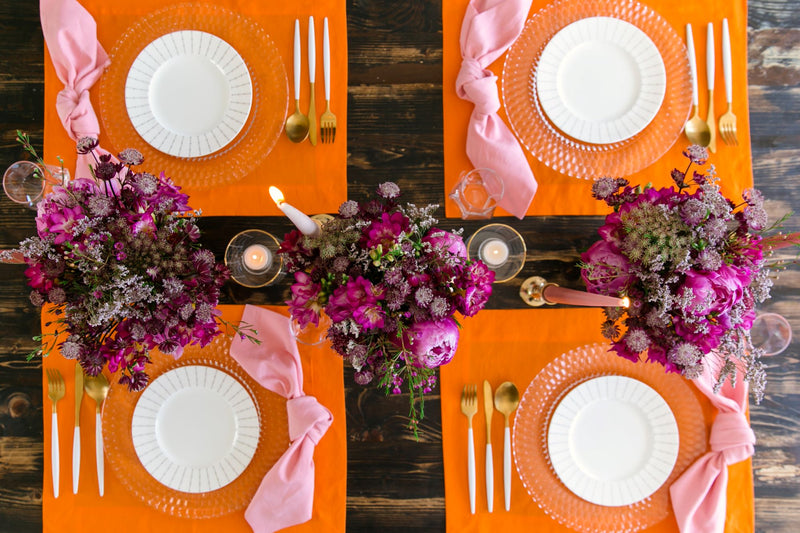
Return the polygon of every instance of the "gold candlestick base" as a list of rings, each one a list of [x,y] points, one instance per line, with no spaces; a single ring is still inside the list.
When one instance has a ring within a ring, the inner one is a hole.
[[[521,285],[519,293],[523,301],[530,306],[535,307],[539,307],[546,304],[551,305],[555,305],[554,303],[546,300],[543,295],[544,289],[549,285],[554,285],[556,284],[549,283],[543,278],[539,276],[534,276],[526,279]]]

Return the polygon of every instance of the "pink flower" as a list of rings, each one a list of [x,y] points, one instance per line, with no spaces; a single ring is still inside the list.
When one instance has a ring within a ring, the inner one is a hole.
[[[455,256],[467,259],[467,250],[462,238],[456,234],[435,228],[433,228],[423,237],[422,242],[428,242],[436,252],[447,252]]]
[[[414,323],[406,331],[405,340],[406,346],[410,348],[413,358],[412,362],[415,366],[423,368],[436,368],[449,362],[455,354],[459,339],[459,330],[456,321],[452,318],[448,318],[438,321],[430,321]]]
[[[691,303],[687,311],[696,316],[727,313],[743,296],[744,290],[751,282],[750,274],[746,270],[724,264],[719,270],[707,273],[695,271],[688,271],[683,285],[680,290],[680,294],[693,296]]]
[[[367,247],[372,248],[382,245],[383,250],[387,251],[393,247],[400,237],[409,227],[409,221],[401,212],[395,212],[391,214],[387,213],[382,213],[380,221],[373,222],[365,231],[367,238]]]
[[[312,281],[311,277],[306,273],[301,271],[294,274],[296,283],[291,286],[292,298],[287,303],[293,317],[297,320],[301,327],[304,327],[310,323],[317,325],[319,320],[318,312],[321,308],[316,300],[320,293],[321,287]]]
[[[618,295],[624,293],[628,286],[636,281],[635,276],[629,272],[629,262],[614,245],[604,240],[600,240],[593,244],[581,257],[582,261],[591,267],[581,269],[581,274],[589,292],[610,295]]]

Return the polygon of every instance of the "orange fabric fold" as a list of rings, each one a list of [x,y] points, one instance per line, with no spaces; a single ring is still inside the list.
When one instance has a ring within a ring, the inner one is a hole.
[[[493,513],[487,513],[484,487],[484,456],[485,428],[482,408],[474,419],[477,473],[477,511],[475,515],[470,514],[467,486],[467,422],[460,410],[460,397],[463,386],[468,383],[481,384],[485,378],[495,388],[504,381],[513,381],[523,395],[530,381],[551,361],[562,354],[583,345],[604,341],[599,326],[603,319],[602,310],[591,308],[547,308],[524,310],[484,310],[465,322],[458,350],[453,360],[441,369],[441,401],[447,531],[464,532],[504,531],[511,533],[519,531],[556,532],[573,531],[548,516],[529,496],[516,471],[512,468],[512,487],[511,512],[504,511],[502,504],[502,453],[503,431],[502,424],[493,420],[492,435],[495,481],[495,504]],[[754,530],[754,502],[751,460],[729,466],[729,476],[726,533],[742,533]],[[670,510],[668,518],[644,530],[655,533],[678,532],[677,524]],[[710,427],[714,411],[710,402],[697,393],[704,411],[706,424]]]
[[[716,165],[723,194],[735,197],[745,187],[752,186],[752,169],[747,92],[747,0],[710,0],[706,2],[675,2],[668,0],[648,0],[643,3],[662,15],[681,37],[685,37],[685,24],[692,23],[696,51],[700,96],[700,115],[705,118],[707,109],[707,89],[705,71],[706,24],[714,21],[716,48],[715,91],[714,103],[718,118],[726,109],[721,60],[721,19],[728,18],[730,26],[733,67],[733,103],[737,121],[739,145],[732,147],[717,139],[717,154],[711,154],[710,163]],[[461,62],[459,38],[462,20],[469,0],[452,0],[443,3],[443,86],[445,193],[451,191],[461,173],[473,168],[466,154],[467,129],[473,104],[458,97],[455,88]],[[537,193],[527,211],[527,215],[599,215],[607,213],[606,205],[591,198],[591,181],[560,174],[537,160],[526,151],[534,175],[539,185]],[[670,172],[675,166],[683,168],[685,159],[680,154],[690,143],[682,133],[674,145],[656,162],[631,176],[625,176],[634,184],[652,184],[658,187],[671,186]],[[488,67],[502,80],[505,54]],[[447,217],[459,217],[460,213],[455,203],[449,198],[446,203]],[[533,0],[530,16],[552,2],[545,0]],[[498,112],[508,124],[505,108]],[[509,214],[499,208],[495,214],[500,216]]]
[[[53,498],[50,461],[51,431],[51,416],[45,416],[44,437],[45,448],[43,506],[43,531],[50,533],[80,533],[110,529],[121,532],[166,531],[177,533],[252,532],[244,517],[244,509],[218,518],[193,520],[171,516],[149,507],[129,492],[107,463],[105,470],[105,497],[98,497],[95,469],[94,404],[88,397],[84,398],[81,413],[81,476],[78,496],[71,493],[71,475],[72,441],[74,422],[74,362],[54,353],[43,361],[43,368],[58,368],[66,380],[67,396],[58,404],[61,469],[60,496]],[[304,391],[330,410],[335,420],[315,449],[314,460],[316,465],[314,506],[311,521],[281,531],[297,533],[311,533],[317,531],[344,531],[346,502],[346,430],[341,357],[324,348],[299,345],[304,375]],[[220,305],[225,321],[238,324],[245,306]],[[42,332],[55,331],[51,322],[56,317],[45,310],[42,314]],[[286,307],[269,307],[275,311],[288,315]],[[45,405],[50,406],[50,400],[45,398]],[[47,382],[43,385],[46,397]]]
[[[322,17],[329,17],[331,48],[331,107],[337,119],[336,143],[311,145],[308,141],[298,144],[290,142],[283,131],[269,154],[246,176],[228,185],[213,187],[184,187],[184,192],[190,195],[190,206],[208,216],[283,216],[268,194],[268,187],[273,184],[281,189],[289,203],[309,214],[335,212],[346,198],[347,82],[347,38],[345,3],[334,0],[301,0],[293,2],[260,2],[256,0],[217,0],[214,4],[231,9],[251,19],[265,30],[279,51],[289,82],[289,105],[286,113],[294,112],[292,73],[293,25],[296,17],[301,21],[302,49],[301,110],[307,113],[309,97],[307,42],[308,16],[313,15],[315,19],[317,54],[315,91],[318,115],[324,110],[324,91],[322,67]],[[104,2],[100,0],[80,0],[82,5],[94,16],[98,27],[98,40],[110,55],[118,39],[140,18],[169,5],[184,3],[179,1],[148,0]],[[45,130],[44,153],[46,162],[53,164],[60,155],[68,168],[74,168],[75,146],[62,127],[55,109],[56,95],[63,88],[47,53],[45,59]],[[100,145],[115,155],[123,149],[136,146],[114,146],[103,129],[103,117],[99,116],[101,126]],[[100,114],[97,84],[89,94],[96,113]],[[162,171],[145,161],[142,169],[155,174]],[[181,186],[181,176],[171,175],[174,181]]]

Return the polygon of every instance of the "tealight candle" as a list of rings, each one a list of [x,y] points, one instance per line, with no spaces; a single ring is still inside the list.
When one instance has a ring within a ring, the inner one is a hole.
[[[507,262],[509,255],[509,249],[506,243],[499,239],[490,239],[481,244],[479,255],[481,260],[487,265],[491,267],[499,267]]]
[[[245,268],[252,273],[260,273],[266,271],[270,266],[272,262],[272,254],[268,248],[260,244],[254,244],[247,247],[244,251],[242,261]]]
[[[273,186],[269,186],[269,194],[278,207],[292,222],[298,229],[302,233],[307,236],[314,237],[318,235],[320,231],[319,225],[312,219],[293,206],[285,202],[284,196],[280,190]]]

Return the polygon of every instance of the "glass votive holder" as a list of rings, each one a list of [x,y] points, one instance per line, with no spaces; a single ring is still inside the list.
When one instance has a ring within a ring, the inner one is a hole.
[[[462,219],[488,219],[492,217],[498,202],[502,199],[504,192],[504,184],[495,171],[487,168],[479,168],[461,174],[457,183],[449,195],[458,206],[462,214]]]
[[[468,259],[480,259],[491,270],[495,272],[495,283],[501,283],[513,279],[523,268],[526,256],[526,247],[524,239],[516,230],[506,224],[490,224],[482,227],[468,239],[467,244]]]
[[[319,315],[319,320],[317,325],[308,322],[303,328],[295,318],[290,319],[290,328],[297,341],[302,344],[309,345],[317,345],[323,343],[327,338],[327,332],[332,324],[330,317],[322,310]]]
[[[776,313],[758,313],[754,321],[750,333],[753,346],[764,350],[764,356],[776,355],[784,351],[790,345],[792,338],[792,331],[791,326],[785,317]]]
[[[240,285],[251,288],[263,287],[275,281],[282,270],[282,257],[277,253],[279,244],[276,238],[269,233],[261,230],[251,229],[242,232],[234,236],[229,242],[225,252],[224,261],[231,273],[232,279]]]
[[[51,190],[54,185],[66,185],[70,178],[69,172],[64,168],[52,165],[42,165],[29,161],[17,161],[7,168],[3,177],[3,185],[4,191],[8,198],[31,209],[36,209],[39,201]]]

